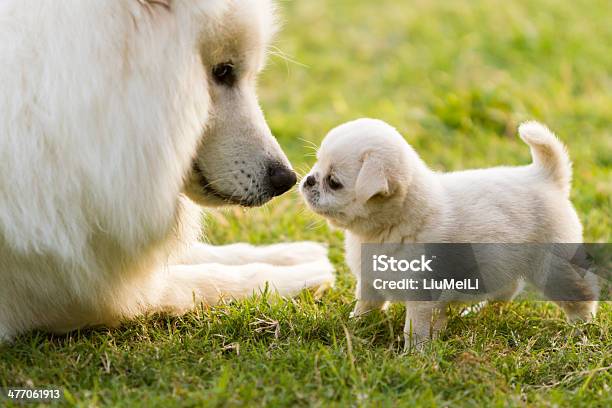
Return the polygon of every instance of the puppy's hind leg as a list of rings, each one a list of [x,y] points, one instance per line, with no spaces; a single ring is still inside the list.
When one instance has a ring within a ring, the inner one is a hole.
[[[491,298],[491,302],[507,302],[511,301],[523,290],[525,283],[523,279],[517,279],[517,280],[508,285],[497,292],[495,292]]]
[[[307,241],[302,242],[286,243],[258,246],[242,243],[219,246],[215,246],[197,242],[192,244],[183,254],[172,261],[179,264],[190,264],[217,263],[229,265],[239,265],[253,263],[265,263],[273,265],[294,265],[327,259],[327,247],[319,243]]]
[[[542,276],[530,279],[535,285],[547,298],[553,301],[563,309],[566,314],[569,321],[574,322],[583,321],[587,322],[592,320],[596,314],[598,306],[599,288],[596,275],[586,270],[575,267],[564,260],[552,257],[547,269],[549,271]]]
[[[556,303],[563,309],[566,314],[569,321],[574,323],[579,322],[589,322],[596,316],[598,307],[598,301],[558,301],[554,303]]]
[[[218,264],[184,265],[172,265],[159,277],[157,284],[158,296],[153,309],[178,313],[183,313],[200,303],[211,305],[217,304],[224,299],[240,299],[262,291],[267,287],[283,296],[292,296],[307,288],[319,288],[333,283],[333,268],[328,260],[291,266],[276,266],[260,263],[234,266]]]

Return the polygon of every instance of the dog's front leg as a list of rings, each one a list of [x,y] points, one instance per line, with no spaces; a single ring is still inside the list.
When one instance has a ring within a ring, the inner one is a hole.
[[[406,303],[406,317],[404,330],[405,348],[415,347],[420,350],[429,341],[437,337],[440,331],[445,327],[447,320],[446,309],[447,303],[436,301],[410,301]]]
[[[311,288],[319,289],[334,284],[333,268],[329,261],[325,260],[289,266],[277,266],[260,263],[241,265],[226,265],[214,263],[195,265],[170,265],[167,270],[160,272],[155,290],[159,293],[154,309],[176,313],[183,313],[202,303],[213,305],[223,300],[241,299],[263,291],[267,287],[283,296],[292,296],[304,289]]]
[[[230,265],[240,265],[254,263],[264,263],[274,265],[294,265],[327,260],[327,247],[322,244],[306,241],[302,242],[286,243],[258,246],[242,243],[219,246],[215,246],[197,242],[189,246],[187,250],[173,261],[177,264],[192,264],[215,263]]]

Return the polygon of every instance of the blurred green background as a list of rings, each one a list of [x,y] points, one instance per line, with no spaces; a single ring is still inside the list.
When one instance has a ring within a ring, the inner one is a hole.
[[[530,162],[530,151],[517,137],[517,126],[521,121],[535,119],[546,123],[569,147],[575,170],[572,199],[577,207],[585,227],[585,241],[608,242],[612,240],[611,210],[612,201],[612,4],[608,1],[381,1],[339,0],[335,1],[294,1],[280,2],[284,25],[272,53],[286,55],[286,59],[273,55],[260,83],[260,97],[271,127],[297,168],[306,171],[314,161],[302,138],[318,144],[327,131],[341,122],[363,116],[380,118],[394,125],[433,168],[446,171],[477,167],[526,164]]]

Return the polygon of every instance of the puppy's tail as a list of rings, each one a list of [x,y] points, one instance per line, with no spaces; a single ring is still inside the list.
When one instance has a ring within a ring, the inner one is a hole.
[[[572,175],[572,165],[565,145],[545,126],[535,121],[529,121],[520,125],[518,131],[522,140],[530,146],[534,166],[538,168],[541,172],[567,195],[569,194]]]

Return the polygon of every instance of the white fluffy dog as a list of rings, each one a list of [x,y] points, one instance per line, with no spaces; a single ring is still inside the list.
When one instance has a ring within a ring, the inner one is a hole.
[[[564,145],[545,127],[535,122],[524,123],[519,129],[520,136],[531,148],[534,164],[518,167],[502,167],[447,173],[432,172],[394,128],[379,120],[361,119],[338,126],[326,136],[318,153],[318,161],[299,187],[311,209],[327,218],[331,224],[346,230],[346,260],[358,280],[354,316],[385,305],[360,297],[361,244],[366,243],[577,243],[582,242],[582,226],[569,198],[571,175],[571,164]],[[450,298],[436,302],[407,302],[405,333],[412,333],[417,342],[425,340],[444,326],[446,305]],[[595,288],[583,281],[569,283],[589,301],[571,302],[558,302],[571,319],[589,320],[595,313],[597,305]],[[504,269],[506,286],[491,295],[496,299],[511,299],[520,287],[521,270]],[[547,289],[540,286],[546,296]]]
[[[297,179],[268,127],[256,99],[255,80],[264,63],[266,47],[274,29],[273,6],[268,0],[145,0],[97,1],[6,0],[0,2],[0,189],[0,341],[34,328],[64,331],[88,325],[111,324],[143,312],[161,310],[181,313],[197,302],[216,303],[220,297],[243,297],[269,283],[282,294],[291,294],[307,286],[319,286],[333,279],[325,248],[315,243],[284,244],[261,248],[240,244],[216,248],[195,241],[200,232],[199,210],[193,201],[206,205],[235,204],[257,206],[290,189]]]

